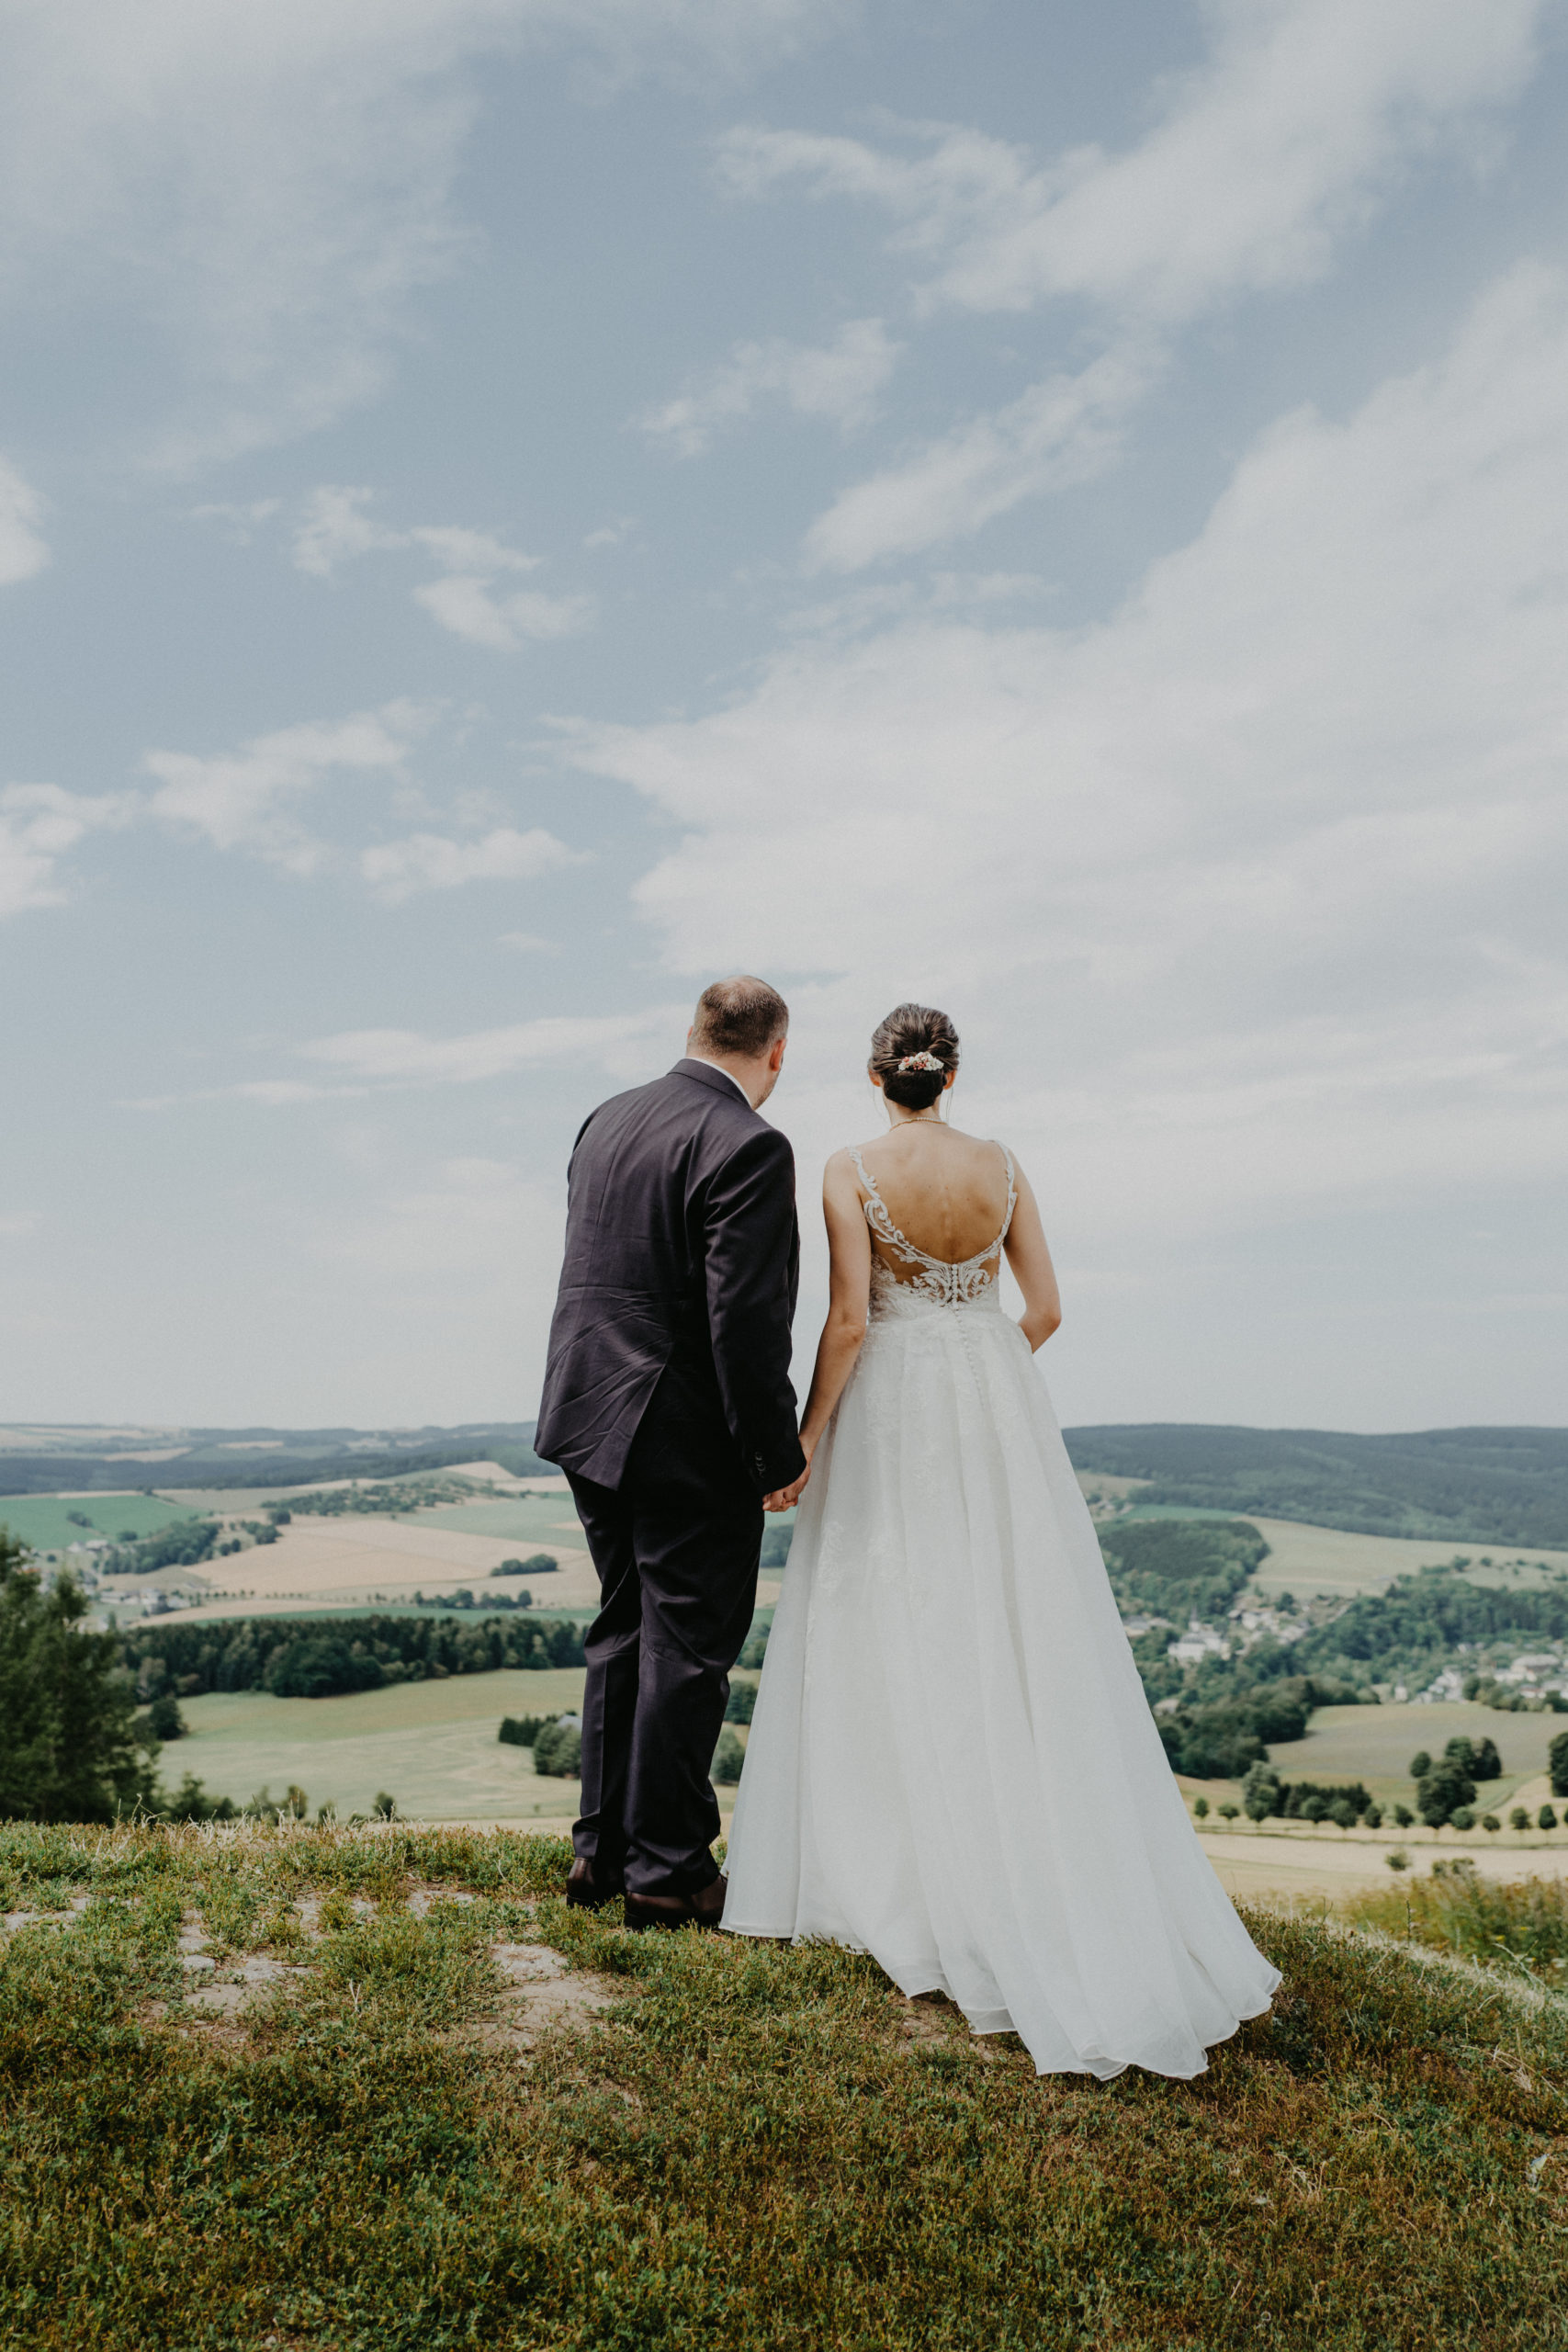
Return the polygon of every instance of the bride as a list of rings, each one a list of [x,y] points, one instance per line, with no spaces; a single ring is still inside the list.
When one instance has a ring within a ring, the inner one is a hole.
[[[875,1031],[869,1070],[891,1121],[886,1137],[834,1155],[824,1176],[831,1296],[802,1428],[807,1487],[767,1653],[732,1829],[723,1928],[753,1937],[824,1938],[872,1954],[905,1994],[947,1993],[979,2033],[1018,2031],[1039,2069],[1112,2076],[1130,2064],[1184,2078],[1204,2069],[1206,2049],[1268,2007],[1280,1977],[1254,1947],[1200,1848],[1152,1720],[1087,1511],[1032,1356],[1061,1321],[1056,1279],[1030,1185],[1004,1146],[964,1135],[940,1117],[958,1069],[958,1036],[942,1012],[906,1003]],[[998,1277],[1004,1251],[1026,1305],[1018,1324],[1000,1313]]]

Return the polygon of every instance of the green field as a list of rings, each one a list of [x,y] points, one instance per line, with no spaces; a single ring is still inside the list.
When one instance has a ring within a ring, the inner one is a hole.
[[[1546,1770],[1549,1742],[1568,1725],[1568,1718],[1549,1713],[1500,1713],[1472,1702],[1319,1708],[1301,1741],[1270,1744],[1269,1758],[1284,1780],[1361,1780],[1380,1801],[1414,1804],[1414,1786],[1408,1776],[1408,1764],[1419,1749],[1438,1758],[1450,1738],[1493,1739],[1504,1765],[1504,1778],[1479,1786],[1477,1808],[1496,1811],[1517,1786]]]
[[[59,1550],[94,1537],[114,1540],[129,1532],[139,1537],[151,1534],[177,1521],[196,1516],[188,1507],[135,1492],[82,1497],[60,1496],[0,1497],[0,1524],[37,1551]],[[66,1514],[76,1511],[91,1522],[87,1528],[76,1524]]]
[[[586,1540],[576,1518],[570,1493],[559,1493],[446,1506],[420,1511],[409,1521],[409,1524],[528,1544],[532,1548],[584,1548]]]
[[[291,1783],[305,1788],[312,1810],[330,1799],[343,1817],[367,1812],[378,1791],[391,1793],[407,1817],[428,1820],[571,1820],[579,1807],[577,1782],[535,1778],[530,1750],[499,1743],[497,1731],[502,1715],[552,1714],[580,1708],[584,1679],[581,1668],[539,1672],[506,1670],[398,1686],[339,1698],[288,1700],[260,1692],[214,1693],[181,1702],[189,1734],[162,1750],[161,1776],[172,1787],[186,1770],[199,1778],[210,1796],[228,1794],[242,1804],[265,1785],[279,1798]]]

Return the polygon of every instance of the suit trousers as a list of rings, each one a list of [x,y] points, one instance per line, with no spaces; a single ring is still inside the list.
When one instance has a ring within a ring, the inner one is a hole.
[[[576,1854],[595,1863],[600,1883],[641,1894],[694,1894],[718,1875],[711,1849],[722,1825],[709,1774],[728,1695],[728,1674],[748,1635],[754,1611],[763,1517],[760,1496],[740,1465],[727,1429],[693,1411],[682,1382],[668,1372],[654,1392],[616,1488],[567,1473],[601,1585],[601,1610],[585,1639],[587,1671],[582,1714],[582,1815],[573,1830]]]

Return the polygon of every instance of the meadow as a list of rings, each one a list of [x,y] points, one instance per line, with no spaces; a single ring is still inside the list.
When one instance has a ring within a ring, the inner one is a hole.
[[[134,1492],[83,1495],[0,1496],[0,1522],[16,1537],[39,1552],[58,1551],[96,1536],[112,1542],[128,1533],[138,1537],[154,1533],[176,1521],[196,1516],[185,1502]]]
[[[498,1742],[501,1717],[552,1714],[580,1709],[584,1678],[581,1668],[534,1672],[506,1670],[413,1683],[326,1699],[281,1699],[261,1691],[206,1694],[181,1702],[188,1735],[162,1750],[161,1774],[171,1786],[187,1770],[200,1780],[210,1796],[230,1795],[242,1804],[265,1786],[278,1799],[291,1783],[305,1789],[312,1810],[330,1801],[342,1817],[368,1813],[377,1793],[389,1792],[404,1815],[424,1821],[570,1821],[580,1808],[577,1782],[536,1777],[530,1750]]]
[[[17,2222],[0,2236],[0,2347],[39,2352],[239,2352],[311,2346],[328,2352],[629,2352],[719,2342],[738,2352],[1541,2352],[1568,2343],[1568,2011],[1526,1979],[1545,1914],[1539,1900],[1493,1904],[1513,1973],[1450,1960],[1436,1907],[1413,1939],[1259,1914],[1247,1923],[1285,1978],[1272,2009],[1220,2047],[1200,2079],[1038,2077],[1013,2036],[976,2037],[942,2000],[904,2001],[865,1956],[695,1934],[632,1936],[559,1900],[570,1850],[555,1838],[399,1832],[56,1830],[0,1831],[0,1899],[12,1923],[0,1959],[0,2130]]]

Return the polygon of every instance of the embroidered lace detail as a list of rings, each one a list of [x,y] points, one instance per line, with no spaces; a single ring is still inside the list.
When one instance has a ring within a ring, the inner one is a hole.
[[[857,1147],[851,1147],[850,1155],[867,1197],[863,1205],[869,1226],[894,1256],[917,1269],[911,1277],[903,1280],[873,1258],[872,1306],[875,1314],[909,1311],[917,1298],[923,1306],[936,1306],[953,1308],[979,1304],[995,1293],[1000,1251],[1009,1233],[1017,1198],[1014,1166],[1008,1148],[999,1145],[1007,1169],[1008,1194],[1003,1226],[996,1240],[964,1261],[946,1261],[919,1249],[896,1227]]]

